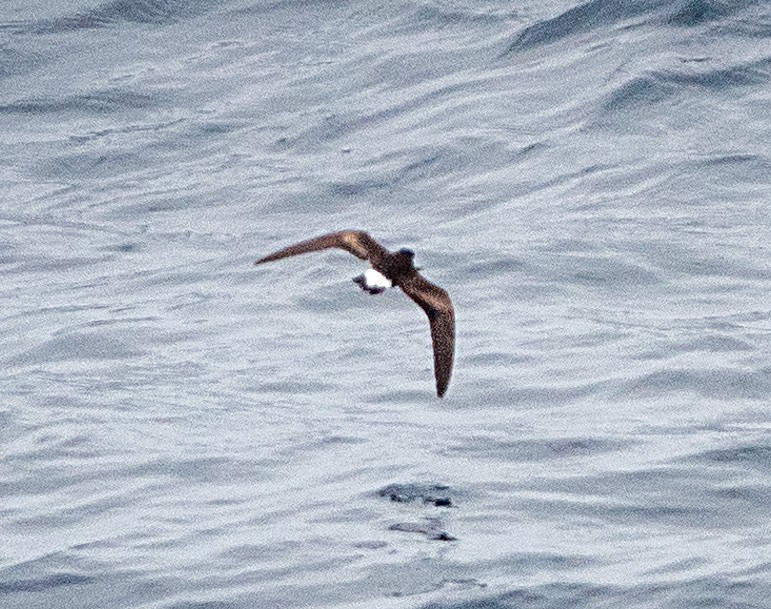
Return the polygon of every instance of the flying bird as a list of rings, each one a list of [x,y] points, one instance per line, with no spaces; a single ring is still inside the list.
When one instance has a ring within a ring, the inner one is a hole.
[[[407,248],[394,252],[388,251],[364,231],[347,230],[327,234],[283,248],[256,261],[256,265],[306,253],[333,248],[342,249],[363,260],[368,260],[372,268],[352,280],[370,294],[379,294],[389,287],[397,286],[412,300],[420,306],[428,317],[433,347],[435,381],[437,396],[442,397],[446,392],[453,366],[455,325],[453,305],[446,291],[422,277],[413,263],[414,253]]]

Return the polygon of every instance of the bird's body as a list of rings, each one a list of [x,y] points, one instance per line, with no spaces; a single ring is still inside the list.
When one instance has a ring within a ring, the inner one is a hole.
[[[392,253],[374,240],[367,232],[347,230],[327,234],[286,247],[256,261],[256,265],[310,252],[333,248],[339,248],[347,251],[359,258],[370,262],[372,268],[353,280],[364,290],[372,294],[382,293],[387,287],[397,286],[424,310],[429,319],[434,355],[434,370],[438,397],[443,397],[449,383],[454,357],[454,310],[448,294],[442,289],[423,278],[413,264],[414,253],[406,248]]]

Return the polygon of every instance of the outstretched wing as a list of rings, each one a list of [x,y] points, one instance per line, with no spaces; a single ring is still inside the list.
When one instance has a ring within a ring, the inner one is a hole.
[[[437,396],[442,397],[446,391],[452,371],[454,356],[455,328],[454,311],[452,303],[446,291],[423,278],[420,274],[416,273],[406,279],[402,279],[398,284],[408,297],[418,304],[428,316],[432,340],[434,359],[434,372],[436,383]]]
[[[347,251],[361,259],[368,260],[375,266],[388,252],[367,233],[363,231],[346,230],[327,234],[291,245],[266,256],[256,261],[255,264],[259,264],[306,253],[332,248],[339,248]]]

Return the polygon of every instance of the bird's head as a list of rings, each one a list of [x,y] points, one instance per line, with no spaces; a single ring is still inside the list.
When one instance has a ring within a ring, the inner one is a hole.
[[[411,267],[415,270],[421,270],[417,267],[414,267],[413,260],[415,255],[413,251],[406,248],[402,248],[396,253],[404,262],[405,266]]]

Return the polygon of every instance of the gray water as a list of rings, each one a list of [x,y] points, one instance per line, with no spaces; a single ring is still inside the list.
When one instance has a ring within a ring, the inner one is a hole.
[[[751,0],[403,1],[3,0],[0,9],[0,602],[3,609],[62,608],[232,609],[239,608],[771,608],[771,131],[771,3]],[[423,313],[398,290],[367,296],[350,281],[367,267],[347,253],[331,251],[254,267],[252,260],[295,241],[341,228],[365,229],[389,248],[411,247],[426,277],[449,290],[458,322],[456,370],[444,400],[434,396],[428,324]]]

